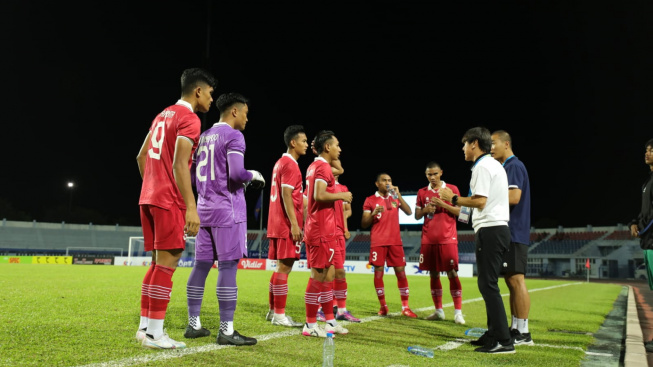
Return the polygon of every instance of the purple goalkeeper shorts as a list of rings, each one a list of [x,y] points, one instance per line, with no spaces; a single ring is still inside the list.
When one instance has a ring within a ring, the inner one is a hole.
[[[216,261],[237,260],[247,256],[247,222],[241,222],[229,227],[201,227],[196,237],[195,244],[195,260]]]

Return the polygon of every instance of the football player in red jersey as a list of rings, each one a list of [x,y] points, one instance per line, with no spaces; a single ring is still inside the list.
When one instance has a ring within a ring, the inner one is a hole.
[[[338,244],[337,237],[335,201],[340,200],[347,202],[352,202],[352,192],[334,192],[335,178],[332,172],[331,161],[339,158],[341,150],[338,140],[332,131],[322,131],[316,135],[315,146],[318,155],[307,169],[306,180],[307,214],[304,233],[304,241],[306,245],[308,262],[311,272],[311,277],[308,282],[305,294],[306,320],[302,334],[306,336],[326,337],[327,332],[343,334],[349,333],[347,329],[338,324],[333,314],[333,303],[332,286],[335,272],[334,264],[342,252],[336,251]],[[317,325],[316,314],[321,304],[327,320],[326,330]]]
[[[136,336],[144,347],[159,349],[185,348],[185,343],[173,340],[164,331],[163,325],[173,284],[172,277],[185,246],[185,236],[194,236],[198,233],[200,221],[192,188],[190,168],[192,163],[192,156],[198,145],[201,127],[201,122],[196,112],[208,112],[213,101],[212,93],[218,81],[208,71],[198,68],[185,69],[181,77],[181,98],[173,105],[166,108],[155,117],[137,156],[138,167],[143,181],[139,201],[144,241],[145,251],[152,251],[152,261],[143,280],[141,296],[141,320]]]
[[[276,161],[272,174],[268,217],[267,234],[269,241],[268,259],[277,260],[277,266],[270,279],[269,286],[269,309],[266,319],[274,325],[293,327],[302,327],[302,323],[293,321],[285,312],[288,289],[288,277],[295,261],[300,259],[304,221],[303,214],[304,208],[303,185],[302,175],[297,160],[307,153],[308,145],[303,125],[290,125],[284,132],[284,141],[287,147],[286,152]]]
[[[361,220],[361,228],[367,228],[372,226],[370,233],[371,237],[371,242],[369,264],[374,266],[374,284],[381,307],[378,314],[384,316],[388,314],[388,307],[385,300],[384,285],[383,278],[385,265],[393,267],[397,279],[402,305],[402,315],[413,318],[418,316],[410,310],[408,301],[409,295],[409,287],[405,272],[406,261],[400,231],[398,210],[402,210],[407,215],[412,215],[412,210],[402,197],[397,186],[393,186],[391,177],[386,173],[379,173],[375,183],[378,191],[373,195],[367,197],[363,205],[363,212]],[[397,195],[396,199],[389,193],[393,188]]]
[[[415,219],[423,219],[419,265],[419,269],[429,271],[431,293],[436,311],[425,319],[430,320],[444,320],[445,316],[442,306],[442,299],[443,291],[440,276],[440,272],[446,272],[449,280],[450,290],[454,305],[454,323],[459,324],[465,324],[461,309],[462,303],[462,287],[457,273],[458,269],[458,260],[457,217],[461,211],[459,207],[441,199],[439,195],[439,190],[446,187],[450,188],[456,195],[460,194],[459,189],[450,183],[445,183],[441,178],[443,172],[439,164],[435,162],[428,162],[425,172],[429,185],[420,189],[417,194],[415,209]]]

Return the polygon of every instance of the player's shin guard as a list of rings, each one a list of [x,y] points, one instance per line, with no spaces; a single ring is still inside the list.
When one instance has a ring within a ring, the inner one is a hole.
[[[204,261],[196,260],[187,282],[187,307],[189,316],[200,316],[201,306],[203,299],[206,279],[213,265],[213,261]]]
[[[172,276],[175,271],[175,269],[156,264],[149,286],[149,295],[150,300],[148,317],[151,319],[165,319],[166,310],[169,302],[173,284],[172,280]]]
[[[237,265],[239,260],[218,261],[218,278],[216,291],[216,295],[218,299],[219,310],[221,326],[223,322],[233,322],[234,314],[236,308],[238,289],[236,281]]]
[[[382,307],[386,305],[384,289],[383,272],[381,271],[375,271],[374,274],[374,284],[377,296]]]
[[[317,312],[320,306],[318,299],[320,295],[322,288],[321,283],[317,281],[312,278],[309,278],[304,298],[306,311],[306,323],[315,323],[317,318]]]
[[[462,294],[461,283],[458,277],[453,277],[455,278],[449,278],[450,286],[450,291],[453,301],[455,310],[460,310],[462,305]]]
[[[270,310],[274,310],[275,306],[274,299],[274,294],[273,287],[274,281],[276,277],[277,272],[273,272],[270,279],[269,284],[269,292],[268,296],[269,304],[269,308]]]
[[[333,312],[333,282],[329,281],[329,282],[321,282],[321,292],[319,298],[320,304],[325,315],[326,321],[335,319]]]
[[[285,309],[287,301],[288,285],[288,274],[274,272],[272,283],[273,297],[273,303],[271,303],[274,309],[276,314],[285,314]]]
[[[147,334],[151,335],[157,340],[163,333],[163,325],[173,285],[172,278],[175,269],[156,264],[149,286],[149,293],[150,299],[148,317],[148,321]]]
[[[147,328],[147,321],[146,321],[149,316],[149,305],[150,301],[149,292],[149,286],[156,264],[155,262],[152,262],[145,275],[143,279],[142,287],[141,292],[141,313],[140,311],[141,319],[141,324],[139,329]]]
[[[335,279],[334,284],[334,289],[333,293],[336,300],[337,305],[338,309],[346,309],[347,289],[347,283],[345,277],[340,279]],[[340,311],[337,312],[341,313]]]
[[[405,271],[401,271],[396,273],[397,278],[397,282],[401,299],[402,305],[404,307],[408,307],[409,305],[408,298],[409,300],[409,290],[408,281],[406,277]]]
[[[430,279],[430,283],[432,299],[434,303],[435,309],[442,309],[442,299],[443,291],[440,279],[439,277],[431,277]]]

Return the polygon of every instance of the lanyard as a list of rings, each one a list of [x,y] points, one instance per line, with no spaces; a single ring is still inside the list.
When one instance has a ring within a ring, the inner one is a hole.
[[[479,157],[474,163],[471,169],[473,169],[475,166],[477,164],[483,159],[490,155],[488,154],[490,153],[485,153]],[[469,190],[469,195],[467,196],[471,197],[472,195],[471,186]]]

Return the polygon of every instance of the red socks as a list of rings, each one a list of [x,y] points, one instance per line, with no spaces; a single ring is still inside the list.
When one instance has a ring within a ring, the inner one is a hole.
[[[287,301],[288,285],[287,278],[288,280],[288,274],[274,272],[273,274],[272,283],[273,301],[271,305],[275,311],[273,311],[277,314],[284,314]]]
[[[145,275],[143,280],[141,294],[141,316],[145,317],[149,317],[149,305],[150,301],[149,292],[149,286],[156,263],[152,262]]]
[[[405,271],[401,271],[396,273],[397,278],[397,282],[401,299],[402,305],[402,307],[408,307],[409,289],[408,282],[405,273]]]
[[[458,277],[454,277],[456,278],[449,278],[450,286],[450,291],[453,301],[455,310],[461,310],[462,302],[462,289],[460,281]]]
[[[442,299],[443,291],[440,279],[438,276],[437,278],[431,277],[430,279],[431,293],[435,308],[436,309],[442,309]]]
[[[374,274],[374,285],[376,290],[377,296],[382,307],[386,305],[384,290],[383,271],[375,271]]]
[[[334,294],[336,301],[338,309],[346,309],[347,289],[347,283],[345,278],[340,279],[334,279]]]
[[[150,300],[149,305],[149,318],[161,320],[165,319],[165,315],[170,298],[173,283],[172,278],[175,269],[156,264],[149,285],[149,296]]]
[[[312,278],[309,279],[305,293],[306,323],[315,323],[316,321],[317,312],[320,306],[318,302],[318,298],[320,295],[322,288],[321,283],[316,281]]]

